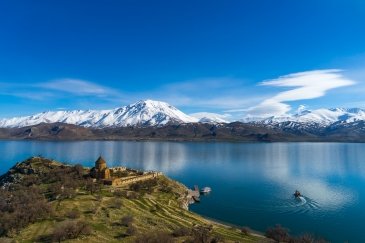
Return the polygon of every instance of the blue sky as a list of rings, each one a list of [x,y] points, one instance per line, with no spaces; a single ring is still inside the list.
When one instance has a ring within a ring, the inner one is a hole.
[[[69,109],[108,109],[128,104],[143,99],[152,99],[166,101],[188,113],[204,111],[231,114],[238,117],[247,114],[279,114],[295,111],[299,105],[305,105],[312,110],[321,107],[365,107],[365,2],[360,0],[354,1],[319,0],[297,1],[288,0],[226,1],[140,1],[136,0],[114,1],[67,1],[34,1],[4,0],[0,4],[0,117],[7,117],[30,114],[46,110]]]

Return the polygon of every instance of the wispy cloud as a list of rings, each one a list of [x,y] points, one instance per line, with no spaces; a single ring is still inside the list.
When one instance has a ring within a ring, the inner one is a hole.
[[[117,90],[104,86],[88,81],[77,79],[59,79],[46,82],[29,84],[23,84],[19,83],[15,84],[11,83],[0,83],[1,90],[0,94],[3,95],[13,96],[26,99],[39,100],[45,100],[51,98],[62,98],[66,96],[69,97],[70,94],[77,97],[93,96],[98,98],[113,99],[121,98],[122,94]]]
[[[94,95],[102,97],[102,96],[115,95],[119,94],[119,92],[110,88],[93,83],[88,81],[76,79],[58,79],[60,80],[55,80],[43,83],[40,83],[33,86],[35,86],[40,88],[45,89],[56,91],[64,92],[79,96],[87,96]]]
[[[284,87],[292,88],[286,91],[280,92],[274,96],[266,99],[258,105],[252,107],[247,110],[248,115],[257,116],[262,116],[283,115],[291,110],[291,106],[284,102],[312,99],[321,97],[325,95],[328,90],[355,84],[355,81],[345,78],[342,74],[342,70],[334,69],[329,69],[325,70],[319,70],[296,73],[283,76],[277,79],[269,80],[260,83],[261,86]]]

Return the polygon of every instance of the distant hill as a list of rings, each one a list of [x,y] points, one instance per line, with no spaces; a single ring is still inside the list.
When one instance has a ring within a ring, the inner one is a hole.
[[[338,108],[333,109],[301,110],[295,114],[275,117],[247,117],[240,121],[230,122],[226,119],[230,116],[202,112],[189,115],[162,101],[143,100],[127,106],[110,110],[88,110],[44,112],[30,116],[5,119],[0,120],[0,139],[30,139],[63,140],[136,140],[142,139],[153,140],[193,140],[197,141],[216,140],[228,140],[253,142],[262,141],[266,142],[287,141],[330,141],[353,142],[365,142],[365,110],[357,108],[348,109]]]
[[[226,124],[193,123],[159,126],[137,127],[133,126],[112,128],[92,128],[62,123],[44,123],[32,126],[17,128],[0,128],[0,139],[31,140],[159,140],[182,141],[230,141],[253,142],[300,142],[307,141],[360,142],[365,142],[365,121],[348,123],[336,123],[326,127],[314,126],[303,126],[303,124],[294,122],[285,122],[272,126],[260,124],[235,122]]]

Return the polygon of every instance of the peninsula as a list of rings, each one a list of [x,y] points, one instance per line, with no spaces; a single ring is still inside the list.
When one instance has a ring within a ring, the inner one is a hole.
[[[158,172],[145,172],[122,167],[108,168],[106,161],[102,157],[98,158],[93,168],[86,168],[80,165],[66,165],[53,160],[40,157],[32,157],[14,166],[5,174],[0,177],[0,240],[22,242],[55,242],[76,240],[80,242],[147,242],[177,242],[271,242],[267,238],[245,230],[216,223],[206,219],[188,210],[188,188]]]

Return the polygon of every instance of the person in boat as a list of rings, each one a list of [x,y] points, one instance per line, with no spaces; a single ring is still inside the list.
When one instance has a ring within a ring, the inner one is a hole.
[[[297,189],[294,194],[295,197],[297,198],[301,196],[301,194]]]

